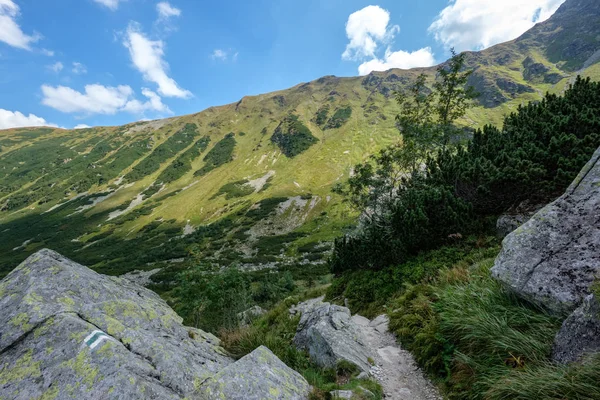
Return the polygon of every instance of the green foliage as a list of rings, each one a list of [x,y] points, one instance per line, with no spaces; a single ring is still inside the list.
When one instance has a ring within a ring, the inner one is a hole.
[[[212,197],[217,197],[221,195],[225,194],[226,199],[238,198],[247,196],[251,194],[255,191],[254,187],[248,185],[248,180],[242,180],[240,181],[232,182],[225,185],[221,187],[217,193]]]
[[[133,168],[133,170],[124,177],[130,182],[134,182],[142,178],[151,174],[159,169],[162,163],[173,157],[191,144],[198,133],[196,125],[187,123],[182,129],[171,136],[163,143],[154,149],[154,151]]]
[[[332,117],[328,120],[326,125],[325,125],[324,129],[336,129],[342,127],[350,118],[352,114],[352,109],[351,105],[346,107],[337,109]]]
[[[445,129],[455,123],[456,120],[464,116],[468,107],[472,106],[472,102],[478,95],[473,87],[467,84],[469,78],[475,70],[471,69],[464,71],[466,57],[467,53],[458,54],[451,48],[452,58],[444,65],[437,67],[438,78],[433,86],[438,98],[435,108],[439,124]],[[449,137],[445,131],[446,136],[443,142],[448,143]]]
[[[361,269],[380,269],[386,266],[404,262],[412,254],[442,245],[457,234],[477,233],[489,227],[487,220],[527,199],[535,204],[547,202],[564,191],[600,144],[600,84],[579,78],[563,97],[548,94],[542,102],[531,104],[506,117],[503,130],[488,126],[477,132],[467,146],[455,149],[442,147],[436,157],[429,157],[425,165],[426,172],[414,172],[409,176],[397,178],[401,169],[409,163],[402,152],[391,148],[383,152],[372,161],[356,167],[356,175],[349,180],[349,188],[340,190],[352,204],[363,212],[363,226],[357,234],[344,236],[336,241],[332,261],[333,272],[338,274],[346,270]]]
[[[225,271],[217,274],[208,273],[203,269],[193,269],[183,272],[179,278],[179,283],[173,294],[178,300],[175,304],[175,309],[184,319],[187,324],[210,331],[215,332],[222,327],[231,329],[238,326],[237,314],[249,308],[251,304],[250,282],[248,277],[236,268],[230,268]]]
[[[210,136],[205,136],[196,141],[193,146],[182,154],[175,160],[161,173],[157,179],[158,182],[169,183],[174,181],[180,178],[192,168],[191,163],[205,151],[210,142]]]
[[[215,333],[222,329],[230,330],[238,327],[239,320],[237,315],[256,304],[266,307],[271,306],[280,300],[293,294],[296,289],[296,285],[291,274],[287,272],[280,272],[269,274],[252,273],[242,272],[236,266],[227,268],[223,271],[214,271],[206,265],[199,265],[179,274],[176,287],[171,293],[175,310],[182,316],[187,324]]]
[[[303,152],[316,143],[318,139],[312,135],[311,130],[302,123],[296,115],[290,114],[277,126],[271,138],[271,141],[276,144],[287,157],[292,158]]]
[[[449,269],[443,270],[433,281],[405,287],[403,294],[396,298],[391,305],[395,311],[391,314],[390,327],[398,336],[404,347],[411,351],[419,363],[441,383],[449,399],[531,399],[535,398],[554,399],[596,399],[600,391],[598,384],[600,360],[597,356],[566,366],[559,366],[549,360],[555,334],[560,327],[560,322],[539,309],[517,297],[490,276],[489,269],[493,264],[493,258],[485,259],[477,258],[464,260]]]
[[[443,244],[448,241],[450,236],[462,232],[469,228],[470,208],[468,204],[456,197],[447,188],[426,185],[417,183],[398,189],[396,201],[390,205],[389,213],[375,223],[366,224],[359,236],[345,236],[336,240],[331,263],[333,273],[339,274],[347,270],[360,269],[381,269],[387,266],[406,261],[410,256]]]
[[[327,122],[330,108],[328,104],[325,104],[325,105],[319,108],[315,117],[315,122],[319,127],[323,128]]]
[[[233,133],[228,133],[223,139],[216,143],[214,147],[207,153],[203,160],[206,164],[194,173],[194,176],[204,176],[209,172],[233,160],[233,155],[236,143],[235,136]]]
[[[561,97],[549,94],[540,102],[521,107],[515,112],[506,117],[502,131],[489,125],[477,131],[468,146],[455,152],[445,151],[428,163],[431,183],[451,186],[456,195],[472,204],[479,214],[499,213],[528,199],[534,203],[546,202],[564,191],[600,144],[600,83],[578,78],[573,86]]]
[[[494,237],[484,238],[470,237],[459,243],[430,251],[425,251],[418,255],[411,257],[405,262],[389,266],[379,271],[364,270],[347,271],[335,279],[327,292],[327,298],[333,300],[343,298],[348,300],[350,309],[354,312],[370,317],[375,317],[381,313],[385,304],[395,295],[403,291],[404,285],[415,284],[433,279],[439,271],[462,260],[477,260],[483,257],[489,257],[497,253],[497,241]]]

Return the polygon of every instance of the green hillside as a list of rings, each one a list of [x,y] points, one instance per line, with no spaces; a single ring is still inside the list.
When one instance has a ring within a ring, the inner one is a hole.
[[[73,130],[29,128],[0,131],[0,278],[32,252],[47,246],[103,273],[118,274],[137,269],[164,267],[161,280],[196,263],[211,268],[237,263],[252,269],[271,267],[294,270],[324,270],[332,239],[349,227],[355,218],[348,206],[331,191],[333,185],[348,178],[354,165],[386,145],[401,140],[394,118],[399,111],[393,93],[412,83],[420,73],[426,73],[433,83],[436,68],[405,70],[392,70],[361,77],[341,78],[329,76],[285,90],[242,99],[234,104],[210,108],[197,114],[120,126]],[[470,109],[462,124],[473,129],[488,123],[501,124],[503,116],[526,102],[541,99],[545,92],[560,93],[579,75],[600,79],[600,4],[593,1],[567,1],[554,16],[513,41],[468,54],[467,64],[475,70],[470,82],[481,93],[478,106]]]

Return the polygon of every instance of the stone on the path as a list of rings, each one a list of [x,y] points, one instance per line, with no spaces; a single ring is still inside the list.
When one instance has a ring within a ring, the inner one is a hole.
[[[301,400],[305,399],[309,396],[310,387],[306,380],[298,373],[290,369],[269,350],[265,347],[261,346],[236,362],[231,364],[203,383],[200,389],[201,398],[208,400],[218,400],[222,399],[233,400],[274,400],[278,399]]]
[[[369,326],[373,328],[377,331],[382,334],[386,332],[388,332],[389,321],[389,317],[387,315],[383,314],[384,315],[380,315],[373,320],[369,323]]]
[[[366,344],[361,331],[351,318],[351,314],[348,308],[321,302],[312,301],[309,306],[301,305],[296,308],[302,310],[302,314],[294,340],[295,347],[307,351],[314,362],[321,367],[330,368],[335,368],[339,361],[345,360],[357,366],[361,371],[368,372],[370,368],[369,359],[373,356]]]
[[[587,354],[600,352],[600,303],[594,294],[587,296],[581,306],[577,309],[564,321],[560,331],[555,338],[553,353],[553,359],[560,363],[567,363],[579,360]]]
[[[0,282],[0,388],[0,398],[21,400],[37,398],[76,399],[180,399],[185,397],[194,399],[203,382],[229,366],[240,367],[222,349],[217,338],[198,329],[183,326],[181,318],[155,293],[121,278],[101,275],[50,250],[41,250],[31,256]],[[248,371],[247,377],[257,381],[245,383],[277,388],[281,381],[268,374],[257,376]],[[286,373],[291,373],[284,365],[280,363],[279,368]],[[300,391],[297,398],[301,397],[306,392]],[[274,361],[266,358],[271,365]]]
[[[330,392],[332,399],[352,399],[353,395],[354,395],[353,391],[349,390],[336,390]]]
[[[590,292],[590,286],[600,275],[600,147],[590,161],[567,190],[564,195],[538,212],[527,222],[504,239],[503,248],[492,269],[493,276],[505,283],[518,294],[559,314],[571,313]]]

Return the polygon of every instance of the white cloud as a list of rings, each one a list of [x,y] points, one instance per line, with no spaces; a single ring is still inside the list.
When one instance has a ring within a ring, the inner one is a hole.
[[[351,14],[346,24],[346,32],[349,42],[342,56],[343,60],[363,61],[358,68],[360,75],[365,75],[373,71],[384,71],[393,68],[409,69],[416,67],[427,67],[435,64],[435,59],[430,46],[411,52],[401,50],[393,52],[391,45],[395,36],[400,30],[399,26],[390,24],[390,12],[380,7],[371,5]],[[382,57],[377,55],[380,54],[382,45],[386,45],[386,50]]]
[[[87,72],[87,68],[81,63],[77,62],[73,62],[73,65],[72,72],[78,75],[86,74]]]
[[[63,70],[64,66],[62,62],[57,62],[55,63],[47,66],[48,69],[56,73],[58,73]]]
[[[235,63],[237,61],[239,54],[239,52],[231,49],[227,50],[223,49],[216,49],[211,53],[210,57],[214,60],[218,60],[224,62],[230,60]]]
[[[228,55],[227,51],[220,49],[215,49],[211,55],[211,58],[220,60],[225,61],[227,60]]]
[[[97,3],[107,7],[108,8],[114,11],[117,9],[121,0],[93,0]]]
[[[36,42],[42,37],[38,34],[28,35],[24,33],[15,20],[19,16],[20,12],[19,6],[11,0],[0,0],[0,41],[5,43],[13,47],[27,50],[31,50],[31,44]]]
[[[45,49],[41,49],[42,54],[47,55],[45,56],[53,57],[55,54],[55,52],[51,50]]]
[[[359,66],[359,75],[366,75],[373,71],[385,71],[394,68],[408,69],[418,67],[425,67],[435,65],[435,59],[430,47],[428,47],[412,52],[399,51],[393,52],[387,48],[383,59],[376,58],[372,60],[365,62]]]
[[[140,114],[146,111],[153,111],[171,113],[167,106],[163,104],[159,96],[155,93],[144,88],[142,94],[150,100],[142,102],[134,98],[134,93],[130,86],[122,85],[115,87],[109,87],[98,84],[91,84],[85,86],[83,93],[66,86],[54,86],[44,85],[41,87],[43,95],[42,103],[57,110],[67,113],[104,114],[112,115],[123,111]]]
[[[449,5],[442,10],[429,29],[435,36],[436,40],[448,47],[455,47],[456,51],[473,50],[480,50],[502,42],[514,39],[532,27],[536,23],[541,22],[549,18],[565,0],[505,0],[501,1],[495,0],[451,0]]]
[[[160,19],[168,19],[171,17],[177,17],[181,15],[181,10],[177,8],[172,6],[170,3],[166,2],[159,2],[156,7]]]
[[[74,130],[83,129],[91,128],[91,126],[84,124],[79,124],[77,125],[73,128]]]
[[[49,123],[43,118],[37,116],[33,114],[30,114],[27,116],[22,113],[18,111],[11,111],[3,109],[0,109],[0,129],[6,129],[20,127],[43,126],[48,126],[57,127],[57,125]]]
[[[188,98],[192,96],[191,92],[184,89],[180,88],[176,81],[167,75],[169,65],[164,59],[164,44],[162,40],[152,41],[141,32],[137,24],[131,23],[126,32],[126,37],[123,44],[128,48],[132,62],[136,69],[142,73],[145,80],[156,83],[158,87],[158,92],[162,95],[168,97]]]
[[[357,60],[368,57],[374,57],[379,43],[392,39],[395,33],[399,31],[399,26],[388,26],[390,19],[390,13],[386,10],[378,6],[371,5],[353,13],[350,15],[346,24],[346,32],[347,36],[350,41],[341,57],[346,60]]]

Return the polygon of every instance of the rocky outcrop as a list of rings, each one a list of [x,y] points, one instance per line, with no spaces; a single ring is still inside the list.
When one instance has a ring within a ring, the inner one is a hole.
[[[314,362],[321,367],[330,368],[335,368],[338,362],[344,360],[356,365],[362,371],[369,372],[371,366],[369,362],[372,356],[360,330],[351,318],[351,314],[348,308],[322,302],[318,299],[301,304],[291,311],[299,310],[302,314],[294,340],[295,347],[307,351]]]
[[[600,276],[600,149],[598,149],[591,160],[584,168],[562,197],[547,206],[534,215],[531,219],[504,239],[503,248],[492,269],[492,274],[522,296],[556,313],[564,315],[575,310],[586,296],[590,294],[590,287],[596,278]]]
[[[592,353],[600,352],[600,304],[597,298],[592,294],[587,297],[581,306],[577,309],[564,321],[561,329],[555,339],[553,351],[553,359],[560,363],[566,363],[580,360],[582,356]]]
[[[64,399],[92,399],[111,398],[134,399],[164,399],[201,398],[200,393],[211,380],[228,370],[241,370],[249,366],[245,360],[234,362],[219,345],[217,337],[200,330],[183,326],[181,318],[155,293],[121,278],[104,276],[48,250],[41,250],[27,259],[0,282],[0,398],[21,399],[43,398]],[[251,371],[232,382],[239,395],[230,399],[245,399],[244,388],[255,386],[252,394],[264,399],[291,398],[272,394],[271,388],[277,388],[285,381],[281,376],[294,376],[293,385],[286,385],[286,390],[298,390],[296,398],[306,398],[307,384],[293,371],[272,359],[265,359],[265,366],[252,365],[252,369],[276,367],[275,372],[256,375]],[[263,363],[264,348],[248,357],[258,363]],[[235,389],[226,385],[213,392],[222,396]]]

